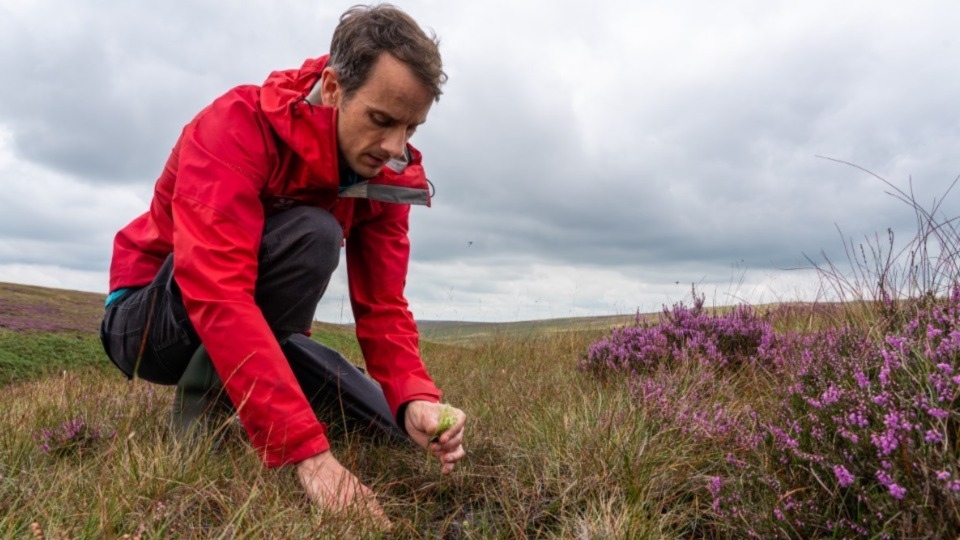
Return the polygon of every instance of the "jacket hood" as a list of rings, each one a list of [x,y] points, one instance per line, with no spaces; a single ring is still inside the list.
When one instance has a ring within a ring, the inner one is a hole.
[[[285,70],[272,72],[260,88],[260,108],[278,137],[295,153],[302,158],[312,174],[320,179],[330,179],[331,171],[338,171],[338,153],[336,136],[337,108],[308,102],[306,98],[319,80],[330,55],[320,57],[306,60],[299,70]],[[401,167],[386,167],[376,176],[354,185],[340,193],[340,197],[355,197],[397,203],[430,205],[430,188],[420,161],[422,157],[419,151],[407,144],[407,163]],[[334,180],[338,182],[337,173],[333,172]]]

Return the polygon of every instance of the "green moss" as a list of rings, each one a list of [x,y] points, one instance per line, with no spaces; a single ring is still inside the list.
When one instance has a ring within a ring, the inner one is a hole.
[[[452,427],[456,422],[457,418],[453,411],[453,409],[449,404],[445,404],[440,411],[438,427],[430,441],[437,441],[441,435]]]

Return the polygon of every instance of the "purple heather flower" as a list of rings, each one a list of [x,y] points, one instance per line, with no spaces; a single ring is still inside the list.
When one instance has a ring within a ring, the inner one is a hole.
[[[859,442],[859,438],[857,434],[846,429],[841,427],[839,430],[839,434],[843,437],[850,441],[851,443],[856,444]]]
[[[890,493],[895,499],[902,500],[906,493],[906,489],[897,484],[893,483],[888,486],[888,488]]]
[[[707,487],[708,491],[715,497],[718,497],[721,491],[723,486],[723,482],[720,476],[712,476],[710,482]]]
[[[833,471],[841,487],[846,487],[854,483],[855,477],[842,465],[837,465],[833,467]]]
[[[878,449],[878,456],[889,456],[898,446],[898,440],[896,434],[888,430],[879,434],[875,433],[871,435],[871,441]]]
[[[828,406],[834,404],[838,402],[840,398],[840,393],[834,385],[830,385],[827,390],[823,393],[821,397],[821,401],[823,405]]]
[[[852,412],[847,415],[847,420],[851,426],[861,428],[866,428],[869,424],[868,420],[860,410],[855,410],[857,411]]]
[[[884,366],[880,371],[878,378],[884,387],[888,385],[889,383],[890,368],[888,366]]]
[[[885,470],[878,470],[876,473],[876,477],[881,484],[886,487],[893,483],[892,476]]]

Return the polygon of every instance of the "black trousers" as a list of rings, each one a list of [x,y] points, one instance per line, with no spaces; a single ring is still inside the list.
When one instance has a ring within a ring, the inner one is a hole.
[[[306,397],[323,418],[334,425],[344,421],[344,428],[382,435],[395,440],[405,439],[406,435],[396,424],[379,386],[339,353],[303,335],[311,326],[316,308],[339,262],[343,231],[334,217],[325,210],[309,207],[297,207],[266,218],[259,256],[259,270],[255,292],[256,302],[275,335]],[[101,325],[100,336],[107,356],[129,378],[135,376],[153,383],[170,385],[178,383],[192,356],[201,343],[186,313],[179,288],[173,275],[173,257],[172,253],[164,262],[152,283],[125,295],[107,308]]]

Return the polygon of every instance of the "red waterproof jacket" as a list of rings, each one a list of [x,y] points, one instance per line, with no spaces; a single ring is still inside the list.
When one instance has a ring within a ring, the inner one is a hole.
[[[109,289],[149,285],[168,254],[174,252],[174,274],[190,319],[206,347],[251,440],[268,467],[297,462],[329,449],[324,426],[315,416],[254,299],[258,254],[265,216],[293,206],[311,205],[330,210],[344,228],[349,289],[358,337],[370,375],[380,383],[394,416],[403,403],[419,399],[438,402],[441,394],[429,376],[419,355],[418,332],[403,295],[409,259],[408,221],[410,204],[429,204],[429,192],[419,153],[410,146],[411,161],[400,174],[385,167],[381,174],[340,194],[336,134],[337,109],[308,103],[304,98],[319,78],[328,57],[307,60],[299,70],[273,72],[262,86],[242,86],[232,89],[199,113],[184,129],[157,182],[150,209],[122,229],[115,238]]]

